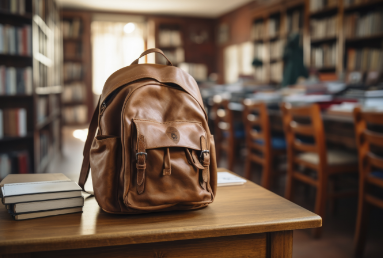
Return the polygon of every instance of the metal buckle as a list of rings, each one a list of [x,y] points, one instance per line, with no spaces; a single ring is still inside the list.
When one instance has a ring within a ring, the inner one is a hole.
[[[202,150],[200,156],[200,158],[202,158],[204,153],[210,153],[209,150]]]
[[[147,153],[145,152],[140,152],[136,153],[136,160],[138,160],[138,155],[145,155],[145,162],[147,159]]]

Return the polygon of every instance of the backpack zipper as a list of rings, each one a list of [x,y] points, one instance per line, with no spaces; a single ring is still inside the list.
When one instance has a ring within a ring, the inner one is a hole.
[[[119,90],[116,90],[106,97],[102,104],[101,103],[100,116],[102,116],[107,107],[107,106],[109,103],[118,92],[121,89],[117,89]]]
[[[105,101],[104,101],[101,106],[100,115],[101,116],[102,116],[107,106]]]

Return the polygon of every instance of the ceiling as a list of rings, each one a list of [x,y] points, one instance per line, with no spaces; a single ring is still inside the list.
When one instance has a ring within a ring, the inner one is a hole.
[[[57,1],[61,7],[75,9],[83,9],[103,11],[135,12],[157,14],[182,15],[215,18],[253,0],[90,0],[57,0]]]

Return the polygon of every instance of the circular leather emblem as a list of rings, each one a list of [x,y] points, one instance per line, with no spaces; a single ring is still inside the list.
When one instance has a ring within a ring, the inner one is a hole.
[[[180,134],[178,130],[176,128],[172,127],[168,127],[166,131],[166,134],[173,142],[178,143],[180,139]]]

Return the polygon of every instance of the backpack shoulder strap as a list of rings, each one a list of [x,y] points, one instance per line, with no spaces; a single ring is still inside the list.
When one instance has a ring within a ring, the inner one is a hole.
[[[81,188],[85,191],[84,187],[88,177],[90,168],[90,150],[92,143],[97,131],[98,125],[99,107],[100,99],[99,99],[98,103],[93,115],[89,126],[87,138],[84,146],[83,155],[83,161],[82,165],[79,179],[78,183]]]

